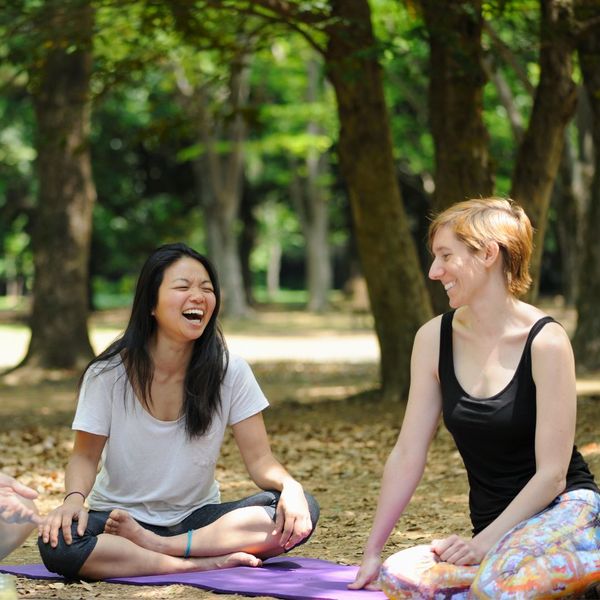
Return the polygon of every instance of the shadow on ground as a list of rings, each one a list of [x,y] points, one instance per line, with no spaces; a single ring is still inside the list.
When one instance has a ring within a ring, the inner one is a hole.
[[[319,500],[322,507],[322,517],[315,537],[295,554],[349,564],[358,564],[373,514],[383,463],[397,436],[402,418],[402,407],[381,402],[376,391],[377,369],[375,365],[278,363],[254,365],[255,374],[273,405],[264,413],[274,452]],[[0,468],[40,490],[40,509],[44,513],[59,503],[63,493],[63,471],[72,443],[70,424],[75,404],[76,379],[30,386],[0,386]],[[425,477],[386,548],[387,553],[452,533],[469,534],[466,481],[460,460],[446,431],[440,427],[432,445]],[[18,590],[22,597],[73,600],[83,598],[209,598],[231,600],[240,596],[218,595],[185,586],[135,587],[101,583],[67,585],[18,579]],[[600,446],[597,441],[600,419],[600,398],[580,397],[577,441],[594,471],[600,474]],[[253,492],[232,439],[227,437],[218,470],[224,501]],[[14,564],[40,561],[33,536],[6,561]]]

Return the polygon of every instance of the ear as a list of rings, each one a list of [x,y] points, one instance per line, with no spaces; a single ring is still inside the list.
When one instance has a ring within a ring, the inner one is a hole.
[[[495,263],[498,258],[500,254],[500,246],[496,241],[492,240],[485,245],[484,252],[484,262],[486,266],[491,267]]]

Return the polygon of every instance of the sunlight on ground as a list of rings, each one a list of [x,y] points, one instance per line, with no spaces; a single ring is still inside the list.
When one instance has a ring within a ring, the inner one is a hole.
[[[377,364],[380,356],[378,342],[373,330],[371,315],[359,315],[345,310],[334,310],[326,314],[318,314],[300,310],[272,310],[258,309],[245,320],[224,320],[222,324],[230,351],[241,356],[252,364],[280,361],[292,361],[322,364],[332,362],[358,365],[360,363]],[[0,324],[0,371],[16,365],[23,359],[29,342],[30,332],[24,324]],[[100,352],[118,336],[128,317],[128,309],[114,309],[94,313],[90,320],[91,341],[95,351]],[[565,307],[558,301],[547,300],[539,306],[563,324],[571,336],[575,328],[576,318],[574,311]],[[580,395],[600,395],[600,378],[596,374],[577,379],[577,390]],[[348,391],[340,389],[336,395],[342,396]]]
[[[295,333],[287,336],[280,334],[263,336],[250,332],[246,334],[226,334],[226,340],[230,351],[241,356],[249,362],[258,362],[280,360],[294,360],[310,362],[325,362],[332,361],[353,363],[364,362],[377,362],[379,358],[379,350],[376,336],[370,332],[353,333],[348,331],[313,331],[311,336]],[[17,365],[25,355],[30,337],[30,331],[25,326],[8,326],[0,325],[0,370]],[[91,328],[91,341],[95,351],[100,352],[120,334],[120,329],[99,329]]]

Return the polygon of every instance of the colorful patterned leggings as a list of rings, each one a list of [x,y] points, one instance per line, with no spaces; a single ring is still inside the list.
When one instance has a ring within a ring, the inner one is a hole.
[[[382,566],[380,581],[383,591],[393,600],[407,599],[420,600],[464,600],[468,599],[521,600],[576,597],[592,584],[600,581],[600,495],[590,490],[577,490],[560,495],[548,508],[509,531],[489,552],[479,566],[459,566],[437,561],[427,544],[394,554]]]

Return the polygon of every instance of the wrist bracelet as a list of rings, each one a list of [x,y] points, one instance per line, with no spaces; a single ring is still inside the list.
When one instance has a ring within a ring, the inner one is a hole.
[[[69,493],[64,497],[63,502],[64,503],[68,497],[72,495],[77,494],[81,495],[83,499],[84,502],[86,498],[86,495],[79,491],[73,491]]]

